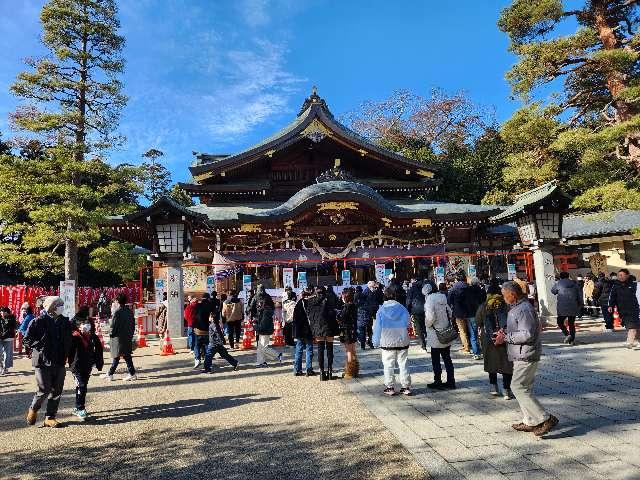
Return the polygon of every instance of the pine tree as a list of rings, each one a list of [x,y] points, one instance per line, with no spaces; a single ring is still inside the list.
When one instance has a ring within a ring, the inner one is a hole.
[[[171,175],[167,168],[162,165],[158,159],[164,155],[162,151],[155,149],[150,149],[141,156],[147,159],[141,166],[144,176],[144,196],[149,202],[153,203],[157,201],[160,197],[168,195],[170,191],[169,186],[171,183]]]
[[[511,5],[503,10],[497,26],[511,37],[510,50],[518,56],[518,63],[506,74],[514,92],[527,103],[503,128],[502,135],[511,149],[504,180],[510,195],[552,178],[558,178],[565,182],[565,188],[576,195],[575,207],[592,208],[593,201],[582,202],[588,197],[594,198],[589,189],[620,192],[620,183],[613,189],[607,189],[607,185],[621,180],[627,192],[617,204],[618,208],[626,206],[637,190],[640,171],[640,74],[639,0],[586,0],[574,10],[565,9],[561,0],[514,0]],[[529,128],[533,147],[522,143],[518,149],[518,136]],[[575,24],[573,33],[564,33]],[[521,180],[518,187],[514,181],[517,176]]]
[[[72,196],[77,193],[88,194],[87,170],[91,170],[93,158],[97,152],[121,142],[121,138],[114,134],[117,127],[120,112],[127,100],[121,92],[122,86],[117,77],[124,69],[124,61],[120,55],[125,41],[118,33],[119,25],[115,0],[49,0],[42,9],[40,17],[43,28],[42,42],[50,53],[46,58],[26,60],[31,70],[20,73],[11,88],[12,92],[25,101],[12,116],[13,122],[22,129],[44,135],[48,141],[57,145],[46,160],[62,167],[64,174],[58,186],[50,185],[62,202],[68,201],[75,206],[69,210],[64,231],[54,231],[60,235],[56,240],[56,250],[64,246],[64,271],[66,279],[78,279],[78,246],[86,240],[87,229],[91,237],[95,234],[89,221],[96,213]]]

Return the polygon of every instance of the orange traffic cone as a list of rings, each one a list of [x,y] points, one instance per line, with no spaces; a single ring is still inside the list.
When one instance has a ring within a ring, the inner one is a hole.
[[[277,320],[275,323],[275,330],[271,338],[272,342],[272,346],[276,347],[280,347],[285,346],[285,341],[283,333],[281,321]]]
[[[138,333],[138,347],[140,348],[144,347],[148,347],[148,345],[146,341],[144,325],[144,321],[142,317],[140,319]]]
[[[246,350],[253,349],[253,328],[251,324],[250,320],[246,319],[245,322],[243,332],[243,339],[241,347],[241,350]]]
[[[171,340],[167,329],[165,332],[165,335],[162,344],[161,351],[160,355],[163,356],[173,355],[175,354]]]
[[[620,316],[617,307],[614,307],[613,316],[614,322],[614,326],[615,328],[619,328],[622,326]]]

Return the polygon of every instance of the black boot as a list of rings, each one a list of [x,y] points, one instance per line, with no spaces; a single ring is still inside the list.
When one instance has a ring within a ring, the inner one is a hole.
[[[320,381],[324,381],[328,379],[326,378],[325,363],[325,353],[326,341],[318,341],[318,360],[319,366],[321,373],[320,377]]]
[[[331,342],[326,342],[327,359],[328,369],[327,374],[327,378],[328,380],[332,380],[336,378],[337,377],[334,377],[332,372],[333,366],[333,358],[334,360],[333,351],[333,343]]]
[[[452,377],[450,377],[448,376],[446,383],[443,384],[442,388],[446,390],[452,390],[456,389],[455,379]]]
[[[429,384],[427,384],[427,387],[431,389],[435,389],[439,390],[443,388],[443,383],[441,379],[441,375],[439,374],[434,374],[434,382]]]

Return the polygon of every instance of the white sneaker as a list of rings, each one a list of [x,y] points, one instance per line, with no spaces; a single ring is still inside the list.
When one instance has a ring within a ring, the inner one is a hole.
[[[0,368],[0,376],[2,376],[6,375],[7,371],[5,368]]]
[[[105,379],[111,381],[113,381],[114,380],[113,375],[111,375],[107,373],[100,375],[100,378]]]
[[[132,381],[137,380],[137,376],[135,375],[127,374],[123,379],[123,381]]]
[[[201,361],[197,359],[195,359],[194,362],[194,367],[192,368],[196,369],[201,365]]]
[[[509,389],[505,389],[504,391],[503,398],[506,400],[510,400],[514,398],[512,391]]]
[[[480,354],[478,355],[473,355],[473,359],[476,360],[482,360],[483,358],[484,357]]]
[[[499,396],[500,394],[500,393],[497,386],[498,385],[492,384],[490,386],[490,391],[489,393],[493,396]]]

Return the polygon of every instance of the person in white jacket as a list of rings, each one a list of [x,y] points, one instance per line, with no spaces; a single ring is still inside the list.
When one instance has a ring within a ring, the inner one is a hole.
[[[384,290],[384,302],[377,311],[373,326],[372,341],[375,347],[380,347],[383,365],[385,389],[383,394],[391,396],[395,395],[395,365],[398,364],[401,387],[400,393],[404,395],[411,395],[411,379],[408,367],[408,350],[410,341],[408,331],[410,319],[409,313],[405,306],[397,301],[399,286],[391,285]]]
[[[453,342],[446,344],[440,343],[437,336],[436,330],[441,331],[445,329],[451,324],[452,312],[447,301],[447,292],[445,283],[441,283],[437,292],[431,293],[433,288],[431,284],[425,284],[422,291],[425,296],[425,322],[427,337],[426,341],[427,345],[431,350],[431,357],[434,376],[434,382],[427,385],[429,388],[441,390],[455,389],[454,367],[450,355],[450,347]],[[447,381],[442,383],[442,368],[440,358],[444,363],[447,375]]]

